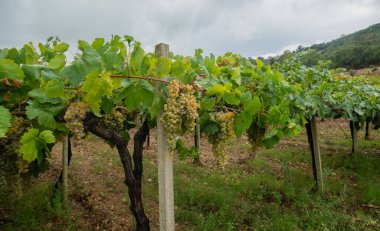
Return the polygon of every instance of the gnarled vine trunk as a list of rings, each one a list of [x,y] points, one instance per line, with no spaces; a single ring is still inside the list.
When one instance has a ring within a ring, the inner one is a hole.
[[[145,121],[136,133],[134,137],[133,158],[133,165],[132,162],[132,158],[128,149],[126,140],[119,134],[118,134],[112,129],[104,127],[101,122],[102,118],[98,118],[92,114],[88,114],[84,122],[87,130],[99,137],[108,141],[115,145],[118,151],[119,155],[124,171],[125,178],[124,182],[128,188],[128,192],[131,204],[130,208],[136,220],[136,230],[141,231],[145,231],[150,230],[149,220],[145,214],[143,207],[141,193],[141,185],[143,169],[142,161],[143,145],[147,137],[149,130],[147,121]]]

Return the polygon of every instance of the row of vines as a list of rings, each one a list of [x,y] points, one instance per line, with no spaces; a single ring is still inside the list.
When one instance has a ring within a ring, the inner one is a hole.
[[[138,230],[149,230],[149,220],[146,216],[142,205],[141,190],[143,145],[151,129],[155,127],[157,116],[162,112],[161,121],[164,126],[170,152],[173,157],[178,153],[182,156],[191,155],[195,152],[193,147],[185,147],[180,138],[187,134],[193,134],[195,121],[199,119],[200,132],[211,142],[213,152],[223,165],[225,158],[225,147],[228,141],[246,134],[252,144],[252,151],[261,146],[271,148],[283,138],[297,136],[312,117],[327,118],[347,118],[358,128],[362,127],[365,121],[372,121],[377,129],[380,125],[380,79],[349,78],[337,70],[330,70],[326,61],[314,67],[306,67],[301,64],[298,57],[272,67],[264,65],[259,59],[254,64],[242,56],[230,53],[217,57],[213,55],[204,56],[199,48],[193,57],[183,56],[170,53],[169,57],[159,56],[143,50],[140,43],[129,36],[114,36],[108,41],[98,38],[91,42],[79,41],[77,53],[70,64],[66,56],[70,45],[52,37],[35,47],[31,42],[18,49],[0,49],[0,190],[21,192],[22,180],[48,169],[51,148],[64,137],[70,134],[77,146],[89,132],[100,137],[118,150],[125,174],[125,179],[131,202],[131,210],[135,217]],[[131,128],[137,131],[131,138]]]

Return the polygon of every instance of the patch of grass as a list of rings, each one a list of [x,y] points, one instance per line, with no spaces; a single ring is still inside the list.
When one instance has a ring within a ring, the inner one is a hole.
[[[58,230],[76,230],[76,224],[70,219],[71,209],[70,204],[64,205],[62,201],[62,196],[60,192],[58,192],[53,196],[53,187],[49,184],[42,184],[32,188],[20,198],[13,201],[13,212],[11,216],[12,223],[5,225],[4,230],[18,230]]]

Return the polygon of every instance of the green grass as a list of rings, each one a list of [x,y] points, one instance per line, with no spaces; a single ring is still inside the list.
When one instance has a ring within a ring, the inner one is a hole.
[[[12,223],[5,225],[5,227],[0,227],[5,230],[14,231],[46,230],[76,230],[76,224],[70,219],[71,215],[71,208],[70,204],[64,205],[62,201],[62,194],[58,191],[54,196],[52,185],[45,183],[35,187],[33,187],[16,201],[12,201],[13,213],[11,217]]]
[[[355,230],[365,229],[369,230],[379,228],[379,210],[364,211],[357,207],[363,204],[380,205],[380,176],[379,169],[376,165],[379,161],[380,157],[368,156],[358,154],[352,158],[345,154],[330,156],[324,156],[324,167],[330,172],[325,178],[326,190],[323,194],[313,192],[313,180],[312,176],[297,168],[288,168],[288,160],[306,161],[304,157],[309,153],[297,153],[302,157],[294,158],[295,149],[286,149],[276,153],[272,150],[263,152],[246,165],[252,168],[266,169],[264,173],[246,174],[241,172],[239,166],[221,170],[204,169],[178,162],[175,167],[175,202],[178,207],[176,214],[176,221],[185,224],[188,230],[244,230],[250,227],[254,227],[259,230]],[[281,176],[276,176],[265,161],[265,155],[273,154],[281,165]],[[349,177],[354,178],[355,182],[352,186]],[[360,218],[358,214],[364,218]]]

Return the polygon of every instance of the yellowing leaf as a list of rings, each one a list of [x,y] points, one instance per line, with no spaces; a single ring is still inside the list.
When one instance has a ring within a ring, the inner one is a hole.
[[[109,74],[105,73],[101,75],[96,71],[93,71],[86,76],[85,79],[82,89],[86,94],[84,97],[84,101],[88,103],[91,109],[95,115],[99,116],[100,114],[100,105],[102,101],[102,97],[105,96],[112,96],[113,84]]]

